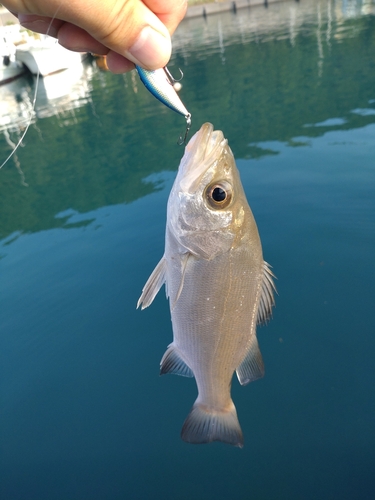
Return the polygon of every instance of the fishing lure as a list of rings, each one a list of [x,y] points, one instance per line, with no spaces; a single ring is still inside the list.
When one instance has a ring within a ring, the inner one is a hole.
[[[150,93],[165,105],[174,111],[184,116],[186,120],[186,130],[183,138],[180,136],[178,143],[181,145],[186,143],[187,136],[191,126],[191,115],[183,104],[173,86],[173,85],[177,80],[174,78],[166,67],[156,70],[147,70],[136,65],[136,69],[142,82]]]

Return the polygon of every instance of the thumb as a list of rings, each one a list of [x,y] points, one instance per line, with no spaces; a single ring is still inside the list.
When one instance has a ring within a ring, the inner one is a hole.
[[[91,8],[81,11],[82,2],[74,1],[78,11],[74,12],[67,20],[83,29],[96,40],[112,51],[118,53],[134,63],[151,69],[164,66],[169,60],[171,53],[171,39],[168,29],[153,11],[149,9],[142,0],[111,0],[95,2],[91,0]],[[69,49],[69,27],[64,35],[64,26],[61,35],[59,32],[59,41]],[[71,42],[74,44],[74,37]],[[71,2],[65,2],[71,5]]]

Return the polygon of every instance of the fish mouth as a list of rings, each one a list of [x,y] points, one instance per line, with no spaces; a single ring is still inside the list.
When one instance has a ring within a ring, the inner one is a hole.
[[[181,189],[191,193],[195,191],[203,175],[216,159],[217,161],[221,155],[223,150],[227,144],[227,140],[225,139],[222,131],[218,130],[214,131],[214,126],[210,123],[206,123],[201,126],[199,131],[191,138],[185,149],[185,153],[179,168],[179,172],[182,178],[180,184]]]

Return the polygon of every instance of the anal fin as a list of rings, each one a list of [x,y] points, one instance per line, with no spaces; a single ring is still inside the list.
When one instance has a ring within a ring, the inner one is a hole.
[[[187,377],[194,377],[193,371],[190,368],[182,359],[176,347],[172,344],[170,344],[162,359],[160,363],[160,375],[167,374],[167,373],[180,375]]]
[[[250,347],[246,356],[240,365],[236,370],[237,376],[239,381],[241,385],[245,385],[260,378],[264,377],[264,365],[262,356],[260,352],[256,335],[253,335],[252,340]]]

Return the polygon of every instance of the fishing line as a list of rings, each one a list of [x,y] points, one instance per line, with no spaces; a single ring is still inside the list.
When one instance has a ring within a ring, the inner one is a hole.
[[[22,143],[23,140],[32,122],[33,114],[35,110],[35,106],[36,102],[38,86],[39,86],[40,71],[38,66],[38,70],[35,83],[35,88],[32,103],[32,108],[30,114],[29,120],[25,129],[14,149],[0,166],[0,171],[3,167],[13,156]],[[55,20],[56,16],[62,5],[61,3],[55,12],[48,26],[46,35],[48,35],[53,21]]]

